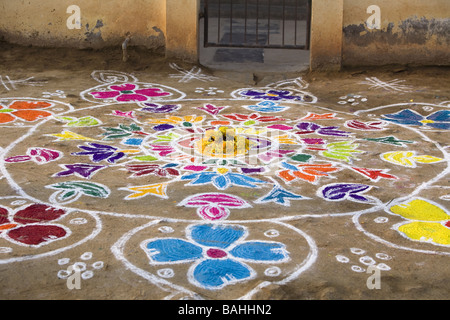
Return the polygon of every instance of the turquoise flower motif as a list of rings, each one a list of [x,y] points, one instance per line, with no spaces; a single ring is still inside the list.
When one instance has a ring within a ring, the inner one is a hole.
[[[244,241],[248,234],[245,227],[233,225],[201,224],[188,227],[187,232],[187,240],[176,238],[151,239],[143,242],[141,246],[147,254],[151,264],[174,264],[194,262],[188,272],[188,279],[195,285],[210,290],[217,290],[226,286],[254,278],[257,273],[246,263],[279,263],[289,261],[289,254],[282,243],[261,241]]]
[[[200,185],[212,183],[217,189],[224,190],[233,185],[243,187],[258,188],[257,184],[262,184],[268,182],[241,174],[229,172],[228,169],[220,168],[219,169],[222,172],[204,172],[185,175],[181,177],[181,180],[192,180],[188,185]]]

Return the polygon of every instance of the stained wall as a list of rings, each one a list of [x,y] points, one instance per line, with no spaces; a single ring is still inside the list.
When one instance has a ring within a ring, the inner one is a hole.
[[[84,48],[98,48],[120,45],[129,33],[131,36],[130,45],[141,45],[150,48],[165,48],[166,55],[185,59],[194,62],[198,62],[199,48],[198,28],[200,7],[199,0],[114,0],[102,1],[80,0],[0,0],[0,39],[26,45]],[[362,66],[392,64],[437,65],[450,65],[450,9],[449,0],[312,0],[311,44],[310,59],[311,69],[338,70],[344,66]],[[374,4],[380,9],[379,28],[371,29],[368,25],[368,19],[372,16],[366,10]],[[80,8],[79,28],[68,28],[67,22],[78,22],[71,18],[73,13],[66,10],[73,4]]]
[[[80,0],[0,0],[0,36],[6,40],[15,43],[40,46],[53,46],[83,48],[99,48],[122,43],[127,33],[131,34],[133,43],[139,45],[155,48],[165,45],[166,13],[165,1],[157,0],[114,0],[102,1]],[[67,22],[74,25],[75,21],[70,17],[76,12],[67,9],[72,5],[77,5],[80,10],[79,28],[68,28]]]
[[[344,0],[343,19],[342,65],[346,66],[359,65],[410,64],[417,65],[450,65],[450,1],[444,0]],[[367,13],[367,8],[372,5],[377,5],[380,10],[380,28],[370,29],[366,20],[371,17],[372,13]]]

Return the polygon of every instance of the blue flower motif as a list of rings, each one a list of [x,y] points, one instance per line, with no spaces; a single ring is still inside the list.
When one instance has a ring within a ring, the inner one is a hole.
[[[122,141],[122,142],[124,145],[135,146],[139,146],[143,143],[144,139],[140,138],[127,138]]]
[[[182,180],[193,180],[188,185],[198,185],[212,183],[217,189],[224,190],[233,185],[244,187],[254,188],[258,188],[257,184],[268,183],[262,180],[236,173],[228,172],[224,174],[217,172],[202,172],[200,173],[189,174],[181,177]]]
[[[385,120],[400,124],[406,125],[427,126],[438,129],[450,130],[450,110],[441,110],[433,113],[426,117],[416,112],[409,109],[406,109],[394,114],[387,114],[383,116],[383,120]]]
[[[280,205],[289,206],[290,204],[290,200],[301,200],[310,199],[308,198],[303,196],[297,195],[284,189],[279,185],[275,185],[274,187],[269,194],[266,195],[261,198],[256,200],[255,203],[264,203],[273,202]],[[291,167],[294,167],[297,171],[297,168],[293,166]]]
[[[289,107],[280,105],[279,104],[272,101],[263,101],[253,105],[247,106],[247,108],[253,111],[266,113],[277,112],[281,112],[286,110],[290,108]]]
[[[198,286],[210,290],[220,289],[228,285],[254,278],[257,273],[245,263],[255,262],[260,263],[278,263],[288,261],[289,255],[284,244],[277,242],[255,241],[244,241],[248,234],[247,230],[243,226],[231,225],[201,224],[188,227],[187,232],[187,240],[176,238],[152,239],[144,242],[142,247],[148,255],[151,264],[169,264],[194,262],[193,266],[189,268],[188,279]]]

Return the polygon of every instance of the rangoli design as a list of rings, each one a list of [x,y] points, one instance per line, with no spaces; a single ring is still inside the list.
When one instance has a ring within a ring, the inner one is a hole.
[[[337,216],[350,216],[357,229],[371,239],[395,248],[432,254],[450,255],[450,216],[445,206],[448,195],[431,198],[429,190],[445,183],[444,177],[448,174],[449,158],[446,147],[433,140],[433,135],[450,131],[450,113],[444,104],[404,103],[351,113],[333,111],[321,105],[318,98],[308,91],[308,84],[300,78],[277,82],[263,87],[243,88],[229,92],[220,89],[221,99],[210,93],[195,99],[177,89],[162,84],[146,83],[129,74],[113,71],[96,71],[90,76],[100,84],[79,93],[86,106],[77,108],[56,100],[28,98],[1,98],[0,103],[0,127],[21,127],[22,132],[13,143],[0,150],[1,175],[18,194],[0,198],[0,263],[4,264],[55,255],[94,239],[102,229],[102,217],[111,215],[123,219],[141,219],[142,225],[128,231],[111,246],[111,254],[129,270],[157,286],[171,297],[178,295],[189,297],[248,298],[269,284],[283,285],[299,277],[316,262],[318,255],[315,239],[289,222],[305,219],[324,219]],[[185,71],[173,65],[181,82],[214,81],[214,77],[201,76],[201,70]],[[395,82],[384,84],[375,77],[365,82],[375,88],[407,91],[406,87]],[[378,253],[382,270],[389,270],[388,254]],[[17,247],[22,247],[26,255],[14,255],[2,258],[2,254],[13,253]],[[418,180],[407,186],[408,176],[414,173]],[[336,260],[345,264],[350,260],[347,256],[339,255]],[[371,265],[376,260],[362,257],[362,264]],[[61,270],[57,276],[65,280],[69,275]],[[242,288],[247,294],[239,294],[235,287]],[[88,279],[94,274],[90,271],[83,276]],[[396,231],[386,234],[381,231],[388,229]],[[39,143],[30,143],[38,135]],[[94,269],[103,268],[101,262]]]

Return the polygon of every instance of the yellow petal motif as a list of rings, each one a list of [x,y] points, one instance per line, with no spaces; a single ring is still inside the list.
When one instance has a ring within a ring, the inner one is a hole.
[[[414,152],[406,151],[399,151],[397,152],[390,152],[382,154],[382,158],[387,161],[396,164],[411,167],[415,167],[415,164],[412,158],[414,156]]]
[[[269,130],[266,129],[262,129],[248,128],[242,128],[240,127],[235,129],[238,134],[258,135],[265,133]]]
[[[406,204],[402,204],[391,207],[390,210],[394,213],[399,215],[407,219],[415,220],[428,221],[444,221],[450,219],[450,215],[445,212],[444,210],[439,207],[424,200],[419,199],[415,199]]]
[[[166,119],[147,119],[147,123],[156,124],[179,124],[183,122],[201,122],[205,119],[204,118],[203,116],[198,116],[192,115],[194,116],[186,116],[182,117],[174,116],[166,116]]]
[[[297,141],[293,138],[289,137],[286,133],[286,135],[282,135],[277,137],[276,138],[280,144],[297,144]]]
[[[405,204],[401,204],[391,207],[392,212],[401,216],[407,219],[415,220],[428,221],[441,221],[450,220],[450,216],[444,210],[439,207],[424,200],[419,199],[415,199]]]
[[[75,140],[93,141],[97,141],[97,140],[86,137],[69,131],[64,131],[60,134],[49,134],[49,136],[54,136],[58,138],[59,138],[58,141]]]
[[[441,158],[439,158],[427,155],[422,155],[424,156],[417,156],[413,158],[414,160],[414,161],[422,163],[431,163],[438,162],[444,160]]]
[[[131,200],[136,199],[147,196],[148,195],[153,195],[162,198],[167,199],[168,197],[166,193],[166,190],[168,183],[159,183],[161,184],[156,184],[144,186],[136,186],[132,187],[124,188],[121,190],[126,190],[134,192],[133,194],[129,195],[124,199],[126,200]]]
[[[409,238],[417,241],[428,242],[440,245],[450,245],[450,229],[439,223],[422,222],[417,221],[409,223],[399,226],[398,230],[403,233]]]
[[[409,167],[416,167],[416,162],[423,163],[432,163],[439,162],[443,160],[442,158],[438,158],[433,156],[425,155],[415,156],[415,152],[409,151],[398,151],[394,152],[388,152],[381,155],[382,159],[395,164],[404,166]]]
[[[148,119],[147,122],[153,124],[168,124],[168,123],[172,124],[176,124],[182,121],[182,118],[171,116],[173,117],[171,117],[164,119]]]
[[[220,174],[224,174],[228,172],[230,170],[226,168],[218,168],[217,170]]]
[[[450,228],[448,227],[448,220],[450,220],[450,215],[443,209],[425,200],[416,199],[407,203],[394,206],[390,208],[391,212],[399,215],[407,219],[416,220],[402,225],[397,230],[402,233],[411,240],[427,242],[442,245],[450,245]]]

